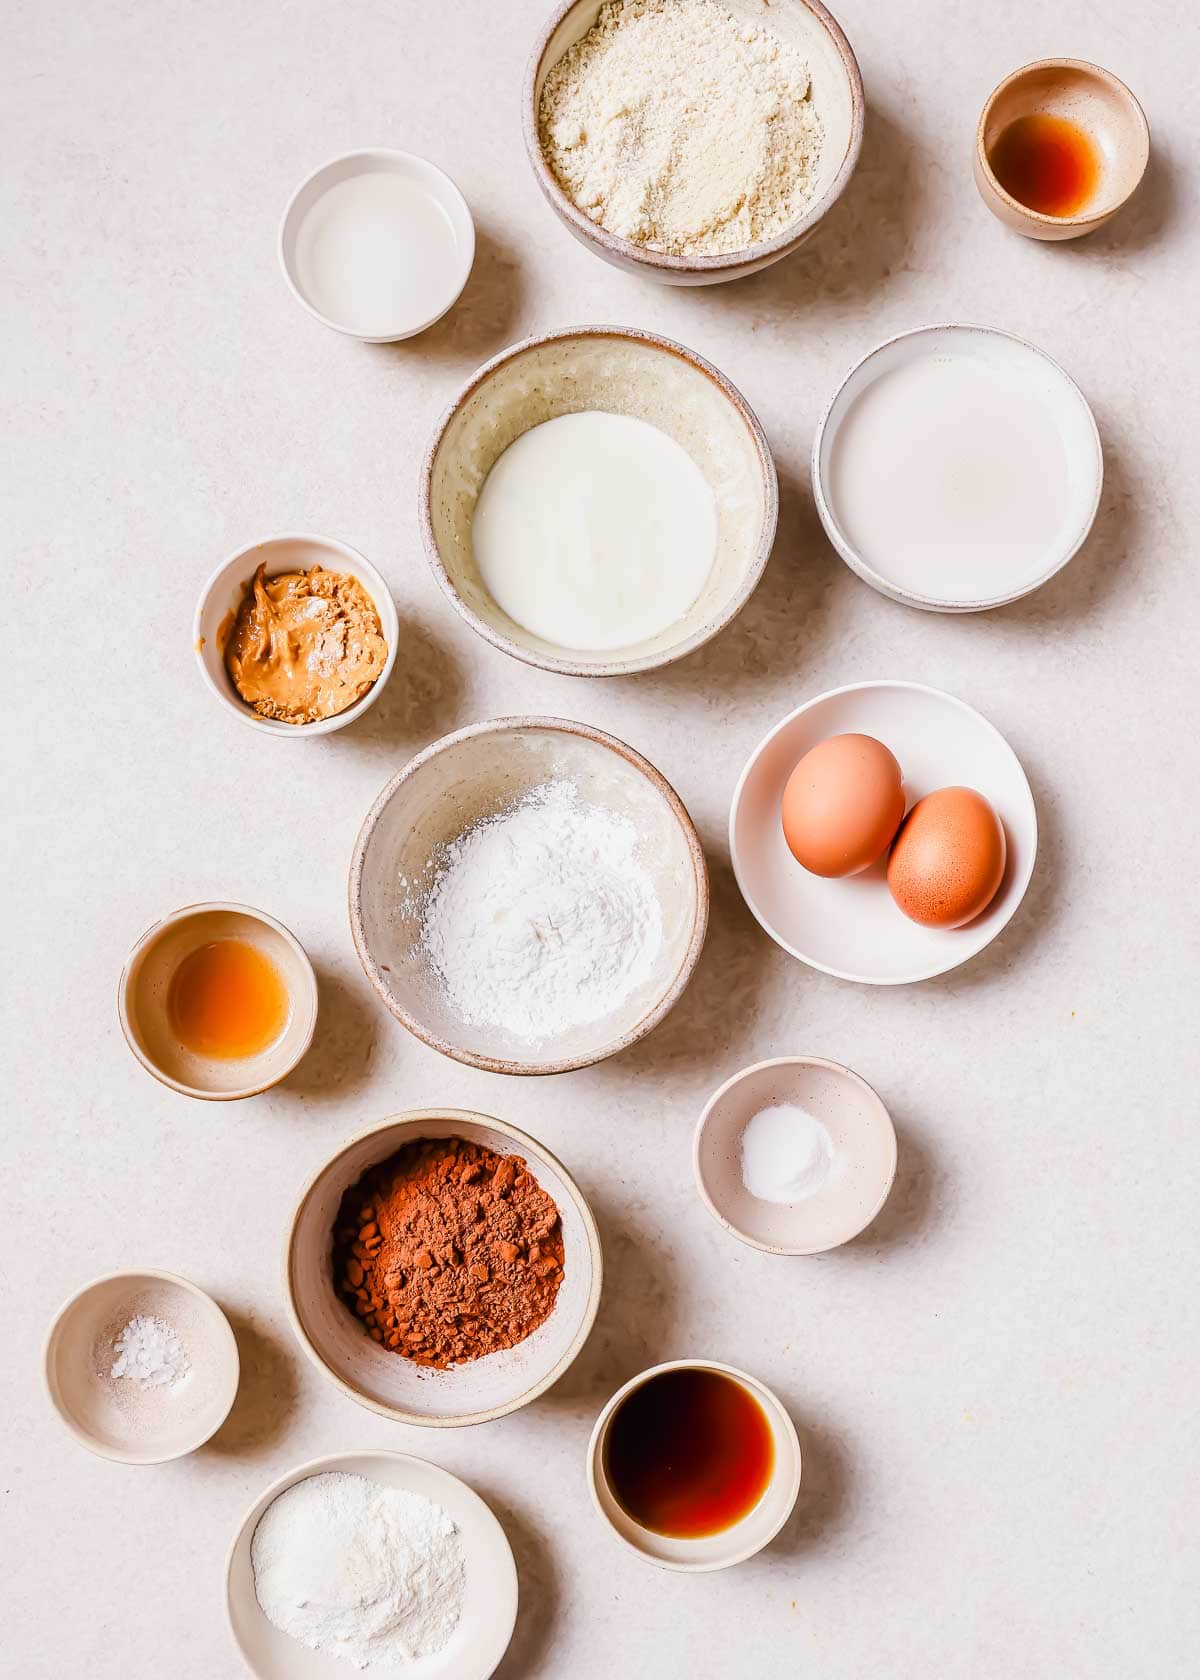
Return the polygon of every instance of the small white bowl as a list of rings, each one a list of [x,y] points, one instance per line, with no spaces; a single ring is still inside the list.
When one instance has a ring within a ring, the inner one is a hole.
[[[1013,334],[992,328],[954,324],[919,327],[885,341],[860,360],[838,388],[819,422],[813,444],[811,470],[816,508],[829,540],[850,569],[879,592],[903,604],[936,612],[959,613],[987,610],[1014,601],[1039,588],[1066,565],[1086,540],[1098,512],[1103,480],[1102,448],[1094,416],[1080,389],[1061,366],[1040,349]],[[1067,507],[1057,540],[1049,551],[1031,555],[1007,577],[1003,588],[956,594],[919,589],[888,575],[881,564],[872,565],[849,538],[838,502],[834,461],[846,422],[858,401],[879,379],[924,359],[961,357],[984,362],[1011,382],[1020,382],[1031,404],[1041,404],[1059,435],[1068,466]]]
[[[118,1016],[127,1044],[141,1065],[163,1084],[184,1095],[203,1100],[226,1101],[255,1096],[281,1081],[297,1066],[311,1044],[315,1031],[318,1003],[317,984],[311,962],[294,935],[278,921],[264,913],[236,903],[214,902],[185,906],[154,923],[135,944],[121,972],[118,994]],[[211,1058],[195,1054],[180,1043],[170,1019],[168,1004],[171,979],[189,953],[213,941],[232,937],[260,948],[280,973],[289,997],[289,1016],[280,1037],[256,1056],[233,1059]]]
[[[238,1387],[240,1364],[236,1341],[225,1314],[208,1295],[183,1278],[163,1271],[147,1270],[112,1274],[95,1280],[69,1299],[56,1316],[44,1347],[43,1368],[48,1395],[65,1426],[83,1446],[97,1455],[121,1463],[143,1465],[163,1463],[195,1451],[215,1433],[230,1412]],[[176,1384],[144,1388],[133,1378],[112,1378],[116,1338],[135,1315],[161,1318],[177,1332],[190,1368]]]
[[[441,1467],[406,1454],[379,1450],[324,1457],[299,1465],[268,1487],[246,1514],[233,1541],[226,1563],[226,1611],[232,1635],[245,1664],[257,1680],[344,1680],[353,1670],[339,1656],[309,1650],[269,1623],[259,1605],[255,1587],[251,1548],[255,1530],[272,1502],[297,1483],[322,1474],[350,1474],[420,1495],[440,1505],[455,1522],[466,1559],[462,1619],[441,1652],[404,1668],[420,1680],[486,1680],[498,1666],[511,1640],[518,1606],[518,1578],[510,1544],[495,1514],[469,1486]]]
[[[965,703],[935,689],[909,682],[874,681],[832,690],[805,703],[775,726],[751,755],[733,793],[729,829],[732,866],[745,902],[768,934],[785,950],[809,966],[839,978],[866,984],[895,985],[922,981],[959,966],[991,943],[1015,914],[1031,878],[1037,851],[1037,819],[1029,783],[1011,747],[991,724]],[[819,741],[843,733],[865,733],[878,739],[895,754],[902,771],[908,808],[927,793],[952,785],[971,786],[988,799],[1005,825],[1008,863],[998,892],[982,914],[961,929],[933,929],[908,920],[893,901],[886,883],[884,860],[859,875],[833,881],[810,874],[793,858],[783,838],[780,812],[783,789],[796,762]]]
[[[562,1376],[586,1342],[598,1311],[603,1269],[599,1237],[591,1210],[572,1176],[550,1151],[522,1131],[484,1114],[449,1108],[431,1108],[395,1115],[346,1142],[308,1181],[291,1221],[284,1250],[284,1294],[293,1330],[308,1357],[349,1399],[395,1422],[431,1427],[458,1427],[495,1420],[532,1402]],[[536,1330],[516,1346],[446,1370],[422,1367],[374,1342],[335,1291],[332,1273],[332,1233],[343,1195],[372,1167],[413,1141],[457,1136],[502,1155],[518,1154],[559,1210],[564,1246],[563,1278],[552,1313]]]
[[[817,1057],[782,1057],[758,1063],[734,1075],[713,1093],[700,1118],[694,1136],[693,1165],[698,1191],[709,1212],[731,1234],[752,1247],[778,1255],[812,1255],[840,1246],[864,1230],[881,1210],[894,1180],[897,1158],[896,1136],[888,1111],[874,1090],[858,1075],[845,1066]],[[835,1164],[825,1185],[805,1199],[788,1205],[758,1199],[744,1186],[741,1168],[741,1138],[752,1116],[775,1104],[796,1104],[822,1123],[830,1136]]]
[[[665,1362],[639,1373],[616,1392],[602,1410],[593,1429],[587,1452],[588,1483],[595,1508],[618,1538],[641,1558],[662,1568],[683,1573],[711,1572],[738,1564],[759,1552],[778,1534],[794,1508],[801,1481],[801,1451],[794,1424],[778,1397],[760,1381],[735,1367],[710,1360],[696,1359]],[[625,1511],[612,1489],[606,1465],[608,1432],[622,1403],[636,1389],[665,1372],[684,1369],[707,1370],[723,1374],[746,1389],[760,1406],[771,1429],[775,1459],[767,1488],[753,1509],[730,1527],[708,1536],[681,1539],[644,1528]]]
[[[313,534],[277,534],[235,551],[212,573],[201,592],[193,624],[193,644],[200,672],[210,691],[233,716],[260,732],[284,738],[308,738],[331,733],[356,720],[377,700],[388,680],[396,660],[399,623],[395,604],[381,574],[356,550],[340,542]],[[246,592],[259,565],[266,563],[266,577],[318,567],[356,577],[376,607],[387,648],[385,663],[374,685],[353,705],[331,717],[304,724],[293,724],[259,715],[237,695],[224,660],[226,642]]]
[[[281,221],[278,243],[279,264],[290,290],[303,307],[322,324],[361,342],[381,343],[405,340],[422,332],[439,320],[459,299],[469,276],[475,255],[475,232],[470,210],[459,188],[441,169],[417,155],[398,150],[372,149],[342,155],[319,167],[296,188]],[[358,177],[385,175],[399,178],[412,195],[412,209],[404,221],[404,238],[385,250],[378,245],[378,226],[347,237],[342,261],[368,263],[404,260],[410,239],[419,249],[449,232],[454,252],[445,265],[443,286],[416,299],[393,321],[381,322],[376,330],[366,330],[324,312],[319,302],[319,284],[308,271],[303,246],[306,221],[330,191]],[[429,225],[430,212],[436,232]],[[419,204],[424,215],[415,214]]]

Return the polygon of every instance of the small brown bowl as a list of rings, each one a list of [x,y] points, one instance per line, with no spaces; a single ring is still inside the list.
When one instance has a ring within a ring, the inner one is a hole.
[[[1036,61],[1013,72],[992,92],[980,116],[974,148],[974,177],[983,202],[1003,224],[1027,237],[1045,241],[1076,239],[1101,227],[1131,198],[1141,181],[1149,160],[1150,139],[1147,119],[1135,95],[1115,75],[1087,61],[1064,58]],[[1089,136],[1099,153],[1100,167],[1096,186],[1089,200],[1072,216],[1056,216],[1033,210],[1007,192],[994,174],[989,159],[998,139],[1014,121],[1031,115],[1048,115],[1068,120]]]

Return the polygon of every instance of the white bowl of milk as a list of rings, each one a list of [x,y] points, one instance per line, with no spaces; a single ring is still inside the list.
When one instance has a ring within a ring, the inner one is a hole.
[[[996,329],[951,324],[914,329],[881,345],[858,363],[836,393],[817,430],[811,461],[818,514],[834,547],[852,570],[886,596],[912,606],[943,612],[979,611],[1014,601],[1041,586],[1073,557],[1091,529],[1099,504],[1103,473],[1101,446],[1094,417],[1080,390],[1058,364],[1026,341]]]

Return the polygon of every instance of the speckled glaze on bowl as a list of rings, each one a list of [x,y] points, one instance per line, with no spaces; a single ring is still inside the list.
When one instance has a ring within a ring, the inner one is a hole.
[[[434,431],[421,476],[420,517],[425,548],[437,581],[455,609],[490,644],[533,666],[574,676],[618,676],[656,669],[686,656],[718,634],[744,606],[762,575],[773,545],[778,517],[778,477],[764,432],[746,399],[711,363],[673,341],[648,332],[616,326],[586,326],[533,337],[504,350],[481,367],[453,401]],[[471,538],[473,512],[488,471],[513,441],[534,426],[562,414],[593,409],[628,415],[655,425],[686,449],[715,493],[718,516],[717,554],[704,588],[685,616],[658,636],[619,649],[593,652],[565,648],[535,635],[509,617],[485,588],[475,561]]]
[[[628,745],[585,724],[533,715],[480,722],[440,739],[414,758],[384,788],[365,819],[354,850],[349,880],[351,934],[367,976],[385,1006],[415,1035],[448,1057],[491,1072],[527,1075],[558,1073],[592,1064],[625,1049],[652,1031],[680,998],[697,964],[707,929],[710,887],[701,843],[685,807],[660,772]],[[559,778],[573,781],[583,800],[627,815],[639,832],[639,852],[659,898],[664,936],[653,976],[611,1016],[535,1046],[498,1027],[469,1026],[452,1010],[421,946],[421,900],[445,847],[480,820],[509,808],[532,789]]]
[[[598,1312],[603,1268],[599,1236],[589,1205],[568,1171],[547,1149],[525,1133],[485,1114],[450,1108],[426,1108],[395,1115],[346,1142],[312,1177],[303,1192],[288,1229],[283,1262],[284,1294],[292,1327],[307,1356],[348,1398],[394,1421],[429,1427],[458,1427],[494,1420],[531,1402],[561,1377],[584,1345]],[[375,1343],[333,1290],[332,1230],[343,1194],[370,1168],[412,1141],[457,1136],[498,1153],[521,1155],[540,1186],[559,1206],[564,1244],[563,1279],[553,1312],[530,1336],[514,1347],[446,1371],[421,1367]]]
[[[1136,192],[1149,162],[1150,132],[1143,109],[1129,88],[1112,73],[1088,61],[1060,58],[1037,61],[1010,73],[990,95],[982,111],[976,131],[973,166],[975,182],[985,205],[1002,223],[1024,236],[1043,241],[1066,241],[1091,233],[1109,221]],[[1101,158],[1100,175],[1095,192],[1079,211],[1069,216],[1049,215],[1032,209],[1005,191],[991,168],[989,156],[1000,135],[1018,118],[1034,114],[1047,114],[1069,120],[1091,137]]]
[[[744,277],[787,257],[805,243],[845,189],[857,163],[863,138],[865,99],[857,61],[843,30],[820,0],[776,0],[768,12],[760,0],[723,0],[735,16],[769,28],[776,36],[798,46],[809,63],[813,101],[825,129],[817,186],[801,218],[772,238],[733,252],[704,256],[677,256],[647,249],[604,229],[571,201],[557,181],[542,151],[538,129],[538,110],[546,77],[567,51],[593,27],[604,0],[567,0],[552,16],[537,38],[528,61],[523,94],[523,130],[527,155],[542,194],[567,230],[592,252],[622,271],[675,286],[708,285]]]

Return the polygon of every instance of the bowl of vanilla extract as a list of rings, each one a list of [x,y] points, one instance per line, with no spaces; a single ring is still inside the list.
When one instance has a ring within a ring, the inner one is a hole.
[[[660,1567],[683,1572],[714,1571],[744,1561],[769,1544],[787,1520],[797,1500],[801,1477],[801,1452],[795,1428],[780,1400],[756,1378],[729,1365],[707,1360],[682,1360],[659,1365],[640,1373],[614,1394],[597,1419],[588,1449],[588,1478],[594,1505],[617,1537],[642,1558]]]

